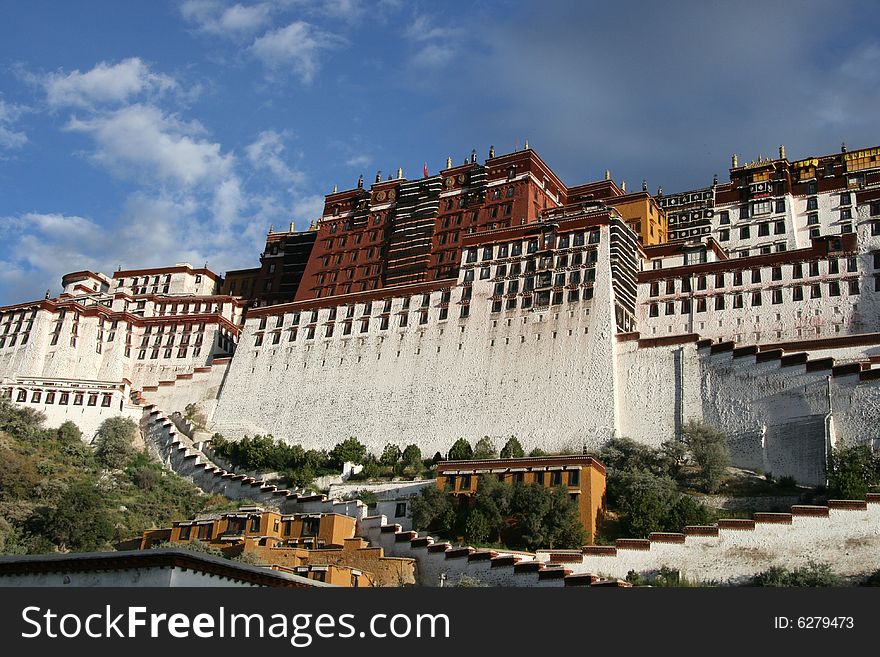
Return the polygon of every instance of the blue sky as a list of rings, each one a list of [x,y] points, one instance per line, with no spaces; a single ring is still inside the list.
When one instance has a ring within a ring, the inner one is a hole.
[[[874,2],[571,2],[342,0],[71,2],[0,2],[0,305],[57,293],[63,272],[89,268],[104,271],[187,261],[220,271],[255,265],[269,225],[306,228],[334,183],[342,189],[402,167],[410,178],[443,167],[449,154],[458,164],[475,148],[482,159],[492,144],[502,154],[528,141],[569,185],[601,177],[606,168],[634,189],[644,180],[669,192],[707,185],[716,171],[723,179],[733,151],[748,159],[771,154],[784,142],[790,158],[836,151],[844,140],[852,148],[880,144],[876,121],[880,87],[880,15]]]

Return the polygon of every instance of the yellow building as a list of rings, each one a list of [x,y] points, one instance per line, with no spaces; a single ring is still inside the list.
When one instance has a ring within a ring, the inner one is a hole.
[[[551,487],[564,486],[577,503],[580,519],[592,542],[605,507],[606,478],[604,465],[592,457],[579,455],[556,456],[439,462],[437,473],[437,487],[457,496],[468,497],[475,495],[480,474],[491,474],[508,484],[525,484],[536,483]]]
[[[603,199],[607,205],[616,209],[620,214],[625,223],[638,235],[642,244],[647,245],[662,244],[668,242],[668,220],[665,212],[650,193],[644,191]]]
[[[164,545],[172,546],[199,541],[229,557],[244,557],[250,562],[308,577],[315,580],[342,586],[400,586],[414,583],[414,559],[385,557],[383,549],[370,547],[363,539],[355,536],[356,518],[332,513],[287,515],[254,507],[245,507],[238,511],[174,523],[173,527],[146,531],[140,537],[117,544],[117,550],[147,549]]]

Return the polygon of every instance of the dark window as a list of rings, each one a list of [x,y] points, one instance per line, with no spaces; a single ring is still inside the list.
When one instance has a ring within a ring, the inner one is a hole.
[[[796,286],[792,288],[792,301],[803,301],[804,298],[803,289],[801,286]]]

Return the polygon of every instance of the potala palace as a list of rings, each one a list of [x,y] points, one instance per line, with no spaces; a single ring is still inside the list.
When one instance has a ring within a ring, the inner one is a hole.
[[[0,388],[7,398],[46,413],[50,425],[73,419],[88,435],[109,415],[143,416],[143,399],[168,414],[197,403],[208,419],[208,429],[232,438],[259,433],[311,447],[329,447],[352,435],[378,453],[386,443],[418,443],[424,453],[445,452],[457,438],[517,436],[526,448],[590,450],[619,435],[656,445],[677,436],[688,420],[703,420],[727,433],[735,464],[823,484],[828,446],[870,444],[880,439],[880,148],[847,150],[790,162],[781,147],[777,158],[744,162],[733,156],[728,180],[683,193],[629,191],[606,173],[604,179],[568,187],[531,148],[452,164],[436,175],[405,179],[402,172],[326,196],[323,214],[307,231],[269,231],[258,268],[218,273],[181,264],[160,268],[66,274],[61,295],[0,308]]]

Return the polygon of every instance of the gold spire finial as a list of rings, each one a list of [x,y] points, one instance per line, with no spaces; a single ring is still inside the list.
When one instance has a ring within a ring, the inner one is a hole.
[[[397,174],[397,178],[398,180],[402,180],[403,178],[403,172],[402,167],[398,167]]]
[[[606,169],[604,175],[604,180],[609,181],[607,180],[611,180],[611,173],[609,169]]]
[[[448,169],[452,168],[452,157],[448,155],[446,163],[446,168]]]
[[[735,152],[732,156],[731,161],[731,168],[737,168],[738,166],[738,157],[736,153]]]
[[[785,145],[780,145],[779,148],[779,158],[782,159],[786,159]]]
[[[524,150],[529,150],[529,147],[528,138],[525,138],[524,146]]]
[[[338,186],[335,184],[334,184],[332,192],[333,194],[337,193],[338,189]]]

